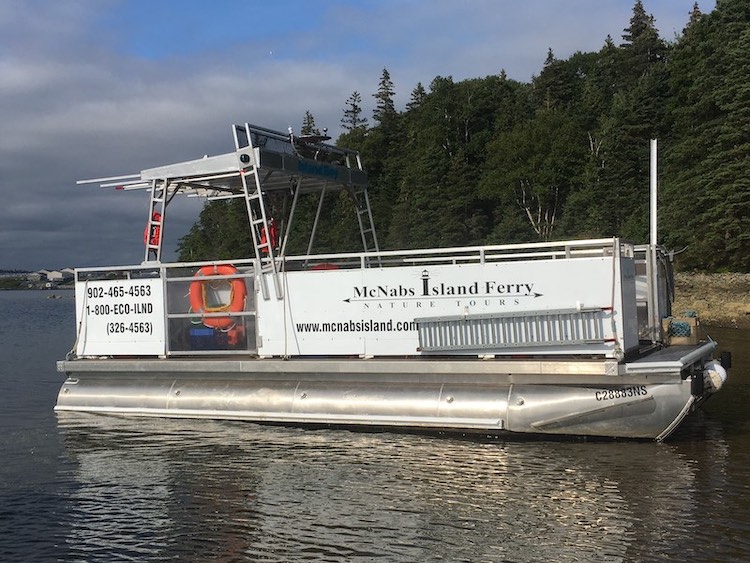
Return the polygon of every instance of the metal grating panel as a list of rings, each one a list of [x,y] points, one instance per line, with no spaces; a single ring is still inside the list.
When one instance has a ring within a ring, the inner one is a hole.
[[[445,351],[473,349],[483,349],[581,344],[605,342],[604,320],[610,316],[609,310],[598,308],[594,309],[531,312],[519,314],[496,314],[465,316],[439,317],[415,319],[418,328],[420,351]]]

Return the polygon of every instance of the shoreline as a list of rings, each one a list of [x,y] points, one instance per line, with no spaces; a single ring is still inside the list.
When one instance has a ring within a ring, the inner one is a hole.
[[[702,322],[707,325],[725,328],[750,329],[750,274],[726,273],[708,274],[691,272],[689,273],[675,273],[675,301],[672,308],[674,316],[681,316],[684,311],[695,311]]]

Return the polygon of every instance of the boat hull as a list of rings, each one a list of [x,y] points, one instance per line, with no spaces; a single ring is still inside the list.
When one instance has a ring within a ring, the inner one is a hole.
[[[692,379],[656,372],[624,376],[611,374],[612,366],[604,362],[509,361],[423,360],[298,359],[208,360],[108,359],[61,361],[58,368],[68,376],[59,393],[56,410],[126,415],[244,420],[264,423],[352,425],[411,428],[491,434],[506,432],[661,439],[669,435],[690,410],[696,398],[691,393]]]

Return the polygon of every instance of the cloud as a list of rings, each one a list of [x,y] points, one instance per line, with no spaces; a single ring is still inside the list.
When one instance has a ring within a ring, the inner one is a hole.
[[[298,128],[307,109],[315,116],[317,125],[338,134],[345,101],[354,90],[361,92],[366,112],[371,110],[382,68],[388,68],[395,83],[397,107],[403,107],[417,82],[427,85],[437,74],[458,80],[507,71],[510,77],[525,81],[540,70],[549,46],[562,59],[579,50],[597,50],[608,33],[617,41],[629,20],[633,4],[619,0],[540,0],[533,2],[415,0],[254,3],[236,0],[212,3],[184,0],[176,11],[173,3],[142,0],[30,0],[23,2],[0,0],[0,269],[136,263],[143,259],[142,235],[147,215],[147,195],[74,184],[79,179],[133,173],[145,168],[232,150],[231,124],[249,122],[277,129]],[[684,26],[693,0],[685,0],[680,9],[653,2],[661,11],[656,24],[670,36]],[[196,219],[199,207],[193,199],[178,204],[185,215],[166,229],[166,243],[171,249]]]

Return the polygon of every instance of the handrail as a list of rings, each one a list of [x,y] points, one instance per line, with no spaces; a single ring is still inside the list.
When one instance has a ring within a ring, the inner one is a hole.
[[[287,264],[294,263],[333,261],[340,263],[346,262],[355,267],[367,267],[375,257],[381,260],[380,265],[414,265],[438,261],[475,262],[498,261],[525,259],[573,259],[596,256],[612,256],[607,252],[618,244],[623,244],[618,238],[554,242],[443,248],[404,250],[392,250],[373,252],[357,252],[314,254],[288,256],[279,261]],[[239,260],[217,260],[193,262],[180,262],[168,263],[162,262],[144,263],[137,265],[76,268],[76,272],[93,272],[162,269],[190,268],[231,263],[237,267],[258,267],[255,259],[241,259]]]

